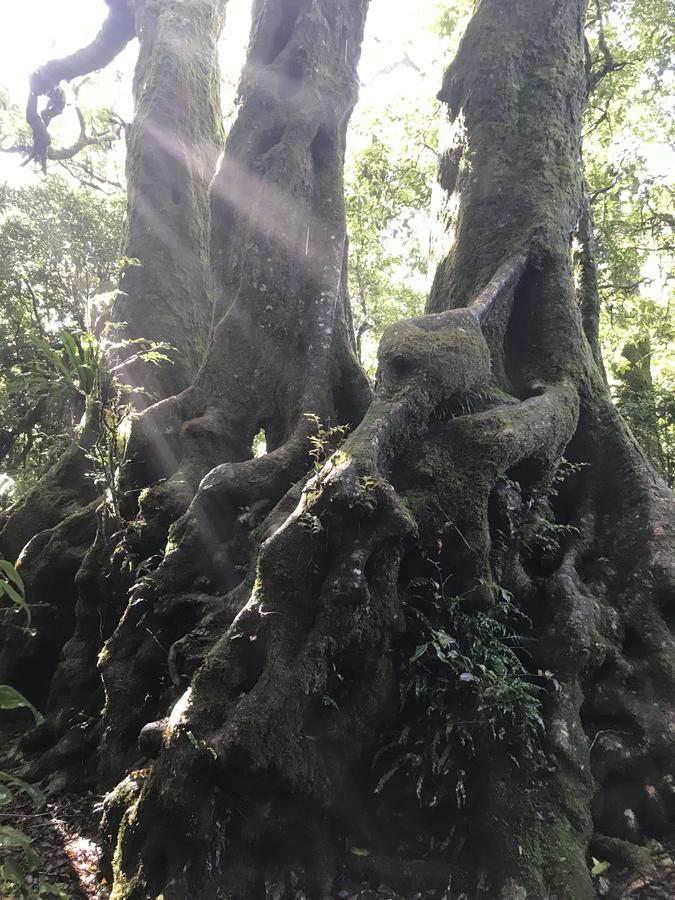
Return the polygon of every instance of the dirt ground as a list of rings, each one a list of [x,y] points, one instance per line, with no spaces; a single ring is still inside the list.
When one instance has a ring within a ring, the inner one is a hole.
[[[47,803],[41,810],[36,811],[30,801],[15,792],[16,800],[0,808],[0,825],[9,825],[22,831],[32,839],[32,846],[40,860],[40,867],[31,874],[29,883],[34,891],[40,882],[56,883],[70,900],[109,900],[109,887],[99,876],[100,847],[97,840],[98,805],[102,798],[91,794],[79,797],[64,796]],[[605,900],[675,900],[675,839],[664,844],[662,850],[655,846],[654,859],[656,874],[648,878],[634,872],[607,870],[595,879],[599,897]],[[402,897],[384,885],[376,889],[364,887],[341,891],[337,896],[341,900],[415,900]],[[9,900],[13,896],[0,886],[0,898]],[[0,862],[7,851],[0,850]],[[449,896],[446,900],[460,900]]]

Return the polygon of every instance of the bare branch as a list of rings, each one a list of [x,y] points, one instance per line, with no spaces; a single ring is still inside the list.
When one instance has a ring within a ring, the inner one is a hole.
[[[615,62],[605,36],[603,19],[600,0],[595,0],[596,20],[598,31],[598,45],[602,58],[602,65],[594,71],[587,50],[587,67],[588,71],[587,90],[587,94],[590,95],[604,77],[612,72],[619,71],[625,67],[626,62],[619,63]]]
[[[610,183],[589,193],[589,201],[591,205],[595,202],[598,197],[607,193],[611,191],[619,182],[619,176],[615,176]]]
[[[527,254],[523,252],[511,258],[500,267],[488,284],[469,307],[470,311],[474,313],[480,323],[484,321],[496,302],[509,290],[516,285],[524,270],[527,262]]]
[[[50,154],[50,136],[48,130],[49,123],[62,112],[65,106],[65,97],[59,83],[99,70],[109,64],[135,35],[134,16],[125,0],[106,0],[109,7],[109,14],[98,34],[90,44],[69,56],[49,61],[33,73],[30,79],[30,90],[26,110],[26,119],[33,134],[33,144],[27,161],[36,160],[46,173],[47,158],[59,159],[64,157]],[[45,95],[50,102],[41,114],[38,109],[38,99]],[[78,152],[88,144],[84,143],[73,152]]]
[[[102,193],[106,196],[111,196],[118,191],[122,190],[123,186],[119,181],[99,174],[85,161],[70,159],[58,160],[58,162],[62,169],[81,184],[91,189]]]
[[[75,107],[80,127],[80,132],[76,141],[67,147],[53,148],[49,142],[46,148],[45,163],[42,170],[46,172],[46,159],[61,161],[71,159],[87,147],[113,143],[119,139],[122,125],[116,125],[109,131],[98,134],[89,135],[86,130],[86,125],[82,111],[79,107]],[[31,160],[36,158],[33,152],[35,148],[27,144],[22,143],[0,148],[0,152],[9,153],[29,154],[23,165],[27,165]]]

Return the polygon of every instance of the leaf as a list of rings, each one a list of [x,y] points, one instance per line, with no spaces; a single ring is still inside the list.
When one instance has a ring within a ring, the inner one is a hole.
[[[475,681],[476,679],[474,675],[468,672],[464,672],[459,675],[459,680],[466,683]]]
[[[4,785],[0,785],[0,806],[4,806],[11,802],[13,796],[10,790]]]
[[[23,596],[8,582],[4,581],[0,581],[0,597],[5,595],[16,605],[23,610],[26,616],[27,623],[30,627],[31,619],[31,615],[30,610]]]
[[[350,852],[354,855],[360,857],[366,857],[370,856],[370,852],[366,849],[357,847],[351,847]]]
[[[69,895],[65,890],[63,885],[54,884],[47,882],[40,882],[38,889],[38,895],[42,896],[47,894],[56,896],[60,900],[70,900]]]
[[[31,710],[37,724],[43,722],[43,716],[24,696],[9,685],[5,684],[0,684],[0,709],[9,709],[26,708]]]
[[[379,794],[388,781],[406,764],[415,760],[415,754],[411,753],[406,753],[396,761],[384,775],[379,780],[374,790],[374,794]]]
[[[611,863],[605,861],[601,861],[592,856],[593,865],[591,869],[591,875],[595,877],[600,876],[610,868]]]
[[[15,584],[21,594],[25,596],[25,587],[21,577],[14,566],[8,561],[4,559],[0,559],[0,570],[2,570],[9,580]]]
[[[8,773],[0,771],[0,782],[4,782],[12,785],[18,788],[29,796],[35,809],[38,810],[42,808],[46,802],[44,793],[36,786],[28,783]]]
[[[26,885],[24,873],[15,860],[10,857],[5,859],[2,865],[0,865],[0,887],[4,881],[15,885],[20,888],[24,888]]]
[[[30,847],[32,843],[32,839],[23,832],[10,826],[0,826],[0,849],[15,848],[20,848],[25,849]]]
[[[409,660],[410,663],[413,663],[423,656],[429,646],[429,642],[425,644],[419,645],[416,649],[414,654]]]

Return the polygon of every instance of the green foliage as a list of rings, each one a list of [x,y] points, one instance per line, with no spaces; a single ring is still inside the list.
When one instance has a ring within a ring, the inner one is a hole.
[[[589,464],[585,463],[573,463],[563,458],[556,468],[551,478],[535,485],[523,493],[520,483],[503,475],[498,479],[498,484],[509,492],[512,498],[518,498],[510,510],[512,535],[515,547],[522,553],[525,559],[544,553],[557,553],[564,539],[579,534],[578,529],[573,525],[557,522],[551,506],[551,500],[558,495],[559,486],[571,476],[579,472]]]
[[[6,684],[0,684],[0,709],[9,710],[23,708],[29,709],[32,713],[37,724],[43,721],[43,717],[35,707],[17,690]]]
[[[40,861],[32,847],[32,838],[19,829],[5,825],[0,825],[0,889],[2,896],[19,898],[26,900],[49,895],[68,900],[68,896],[60,886],[40,881],[29,884],[27,877],[38,869]],[[37,786],[28,783],[8,772],[0,771],[0,809],[14,800],[13,788],[25,794],[31,801],[35,810],[40,810],[45,804],[45,796]],[[0,574],[4,580],[0,580],[0,600],[3,596],[2,590],[13,584],[20,603],[10,594],[4,593],[11,601],[19,604],[30,621],[30,614],[25,601],[24,584],[14,566],[5,560],[0,560]],[[9,685],[0,683],[0,710],[28,709],[37,724],[43,721],[43,716],[26,697]]]
[[[21,830],[7,825],[0,825],[0,889],[8,892],[2,896],[22,898],[26,900],[51,894],[67,900],[67,896],[60,887],[42,881],[33,886],[27,882],[27,877],[37,869],[40,861],[32,847],[32,839]],[[12,802],[14,798],[12,788],[16,788],[28,796],[37,811],[45,805],[45,797],[40,789],[7,772],[0,772],[0,808]],[[25,697],[9,685],[0,685],[0,709],[11,710],[22,708],[30,709],[37,723],[42,721],[42,716]]]
[[[37,335],[35,342],[37,347],[41,349],[46,363],[59,372],[67,385],[84,398],[94,391],[101,359],[99,346],[95,336],[88,332],[70,332],[62,327],[57,334],[60,345],[60,351],[52,348],[47,340]],[[47,377],[49,370],[42,370]]]
[[[664,376],[662,381],[642,390],[633,389],[627,379],[621,380],[615,389],[615,397],[617,405],[622,415],[630,425],[634,434],[657,467],[661,471],[670,487],[675,487],[675,373]]]
[[[594,70],[599,70],[605,60],[601,40],[611,54],[614,70],[601,80],[590,97],[584,139],[585,168],[593,209],[601,304],[602,345],[611,386],[617,405],[656,467],[661,470],[671,485],[675,482],[675,429],[672,415],[675,379],[672,349],[675,336],[672,313],[675,254],[673,204],[675,196],[672,174],[675,169],[673,85],[675,58],[671,27],[673,8],[671,0],[602,0],[602,31],[592,3],[588,31]]]
[[[371,363],[372,353],[364,343],[365,335],[373,342],[378,342],[385,327],[406,317],[423,313],[427,270],[427,252],[425,244],[428,228],[425,212],[429,204],[436,163],[436,124],[437,106],[432,104],[420,114],[419,108],[400,104],[386,108],[380,115],[362,114],[361,124],[352,129],[353,139],[363,145],[351,158],[346,171],[346,206],[350,253],[349,286],[353,303],[358,346],[363,360]]]
[[[123,217],[123,198],[104,198],[85,188],[75,188],[59,176],[50,176],[39,184],[20,189],[0,184],[0,244],[4,250],[0,259],[0,329],[4,337],[0,351],[0,469],[14,480],[18,497],[53,463],[72,439],[83,412],[83,396],[92,391],[96,362],[90,336],[96,329],[96,321],[112,299],[118,271]],[[35,421],[30,420],[31,411],[35,412]]]
[[[32,846],[32,839],[22,831],[9,826],[0,826],[0,851],[12,851],[12,855],[0,860],[0,888],[7,892],[2,895],[8,899],[27,900],[49,896],[56,897],[60,900],[69,900],[69,896],[62,885],[31,879],[30,884],[27,878],[39,868],[40,861]]]
[[[4,559],[0,558],[0,602],[4,597],[11,603],[17,606],[25,614],[28,626],[30,625],[31,617],[30,611],[25,599],[25,589],[23,581],[16,569],[10,562]]]
[[[393,740],[383,746],[375,757],[375,770],[381,773],[375,789],[376,794],[395,782],[404,789],[413,789],[421,806],[440,809],[451,802],[461,808],[467,801],[468,773],[477,750],[499,743],[514,760],[533,754],[544,726],[541,716],[541,685],[528,673],[519,656],[529,623],[513,605],[510,593],[495,585],[498,600],[491,611],[467,611],[462,597],[446,597],[440,579],[416,578],[409,584],[403,599],[408,629],[400,653],[399,678],[403,729]]]
[[[119,470],[125,443],[125,427],[133,414],[132,395],[144,391],[125,384],[119,380],[118,374],[125,366],[137,361],[152,365],[171,364],[171,360],[166,351],[173,349],[169,345],[140,338],[114,340],[110,337],[118,330],[118,326],[107,325],[103,330],[104,337],[100,341],[90,333],[81,336],[76,347],[85,347],[87,364],[81,367],[78,356],[68,354],[68,364],[72,367],[70,376],[73,382],[88,388],[86,392],[80,387],[80,391],[94,409],[97,421],[96,438],[87,455],[94,465],[91,475],[103,492],[111,514],[120,522],[121,518],[117,485]]]
[[[316,430],[314,434],[309,435],[308,440],[310,444],[309,454],[314,461],[314,468],[318,469],[327,456],[336,449],[346,436],[349,429],[346,425],[332,426],[324,424],[317,415],[305,412],[304,417],[312,423]]]
[[[444,2],[439,4],[439,10],[435,25],[436,31],[449,42],[449,53],[455,52],[462,34],[476,6],[474,0],[453,0],[453,2]]]

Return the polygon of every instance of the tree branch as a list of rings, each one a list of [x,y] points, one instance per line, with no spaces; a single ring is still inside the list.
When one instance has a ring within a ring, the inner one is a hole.
[[[615,176],[610,183],[589,193],[589,201],[591,205],[596,201],[598,197],[605,194],[609,192],[616,187],[619,181],[619,176]]]
[[[474,314],[480,323],[484,322],[487,316],[498,300],[513,287],[517,284],[525,268],[527,261],[527,254],[523,252],[511,258],[499,268],[488,284],[481,292],[473,303],[469,306],[469,310]]]
[[[592,71],[592,63],[588,65],[590,61],[589,55],[587,53],[587,66],[588,70],[587,93],[590,97],[590,95],[604,77],[611,72],[618,71],[625,67],[626,62],[618,63],[614,61],[611,51],[607,43],[604,30],[604,24],[600,2],[600,0],[595,0],[596,20],[598,31],[598,45],[602,58],[603,62],[599,69]]]
[[[67,147],[57,148],[52,147],[49,141],[46,148],[44,162],[39,158],[44,172],[46,172],[46,159],[61,161],[71,159],[87,147],[113,143],[120,138],[119,131],[121,127],[95,135],[87,135],[85,119],[80,108],[75,106],[76,112],[80,126],[80,132],[76,141]],[[32,146],[22,143],[6,147],[0,147],[0,152],[7,153],[14,153],[29,154],[23,165],[27,165],[32,160],[37,158],[34,152],[36,144]]]
[[[19,421],[14,429],[0,432],[0,462],[2,462],[12,450],[18,438],[21,434],[31,435],[32,430],[42,417],[46,409],[47,400],[47,396],[41,396],[30,410],[29,409]]]
[[[26,110],[26,118],[33,135],[33,144],[27,161],[36,160],[46,173],[47,158],[61,159],[68,157],[51,155],[65,151],[50,151],[51,139],[48,130],[49,122],[62,112],[65,106],[65,97],[59,83],[99,70],[109,64],[135,35],[134,16],[125,0],[106,0],[109,7],[109,14],[98,34],[90,44],[66,57],[49,61],[32,74],[30,80],[30,89]],[[50,102],[41,114],[38,110],[38,98],[45,95]],[[87,143],[78,147],[74,152],[79,152]]]

